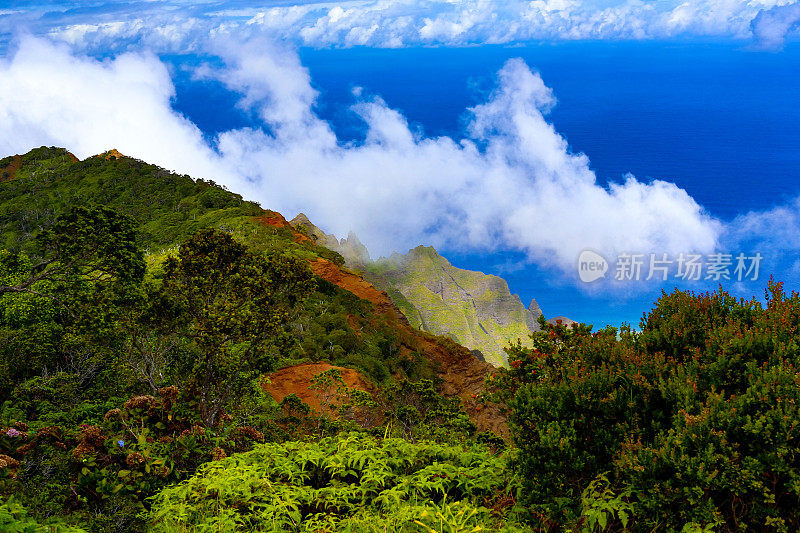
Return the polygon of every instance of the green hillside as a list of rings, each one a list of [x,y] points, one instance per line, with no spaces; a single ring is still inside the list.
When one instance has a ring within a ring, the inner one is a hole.
[[[589,325],[540,320],[529,345],[508,345],[508,368],[493,368],[450,339],[412,328],[385,294],[344,266],[342,255],[314,243],[309,228],[293,229],[285,219],[212,183],[181,176],[113,152],[80,161],[61,148],[44,148],[0,160],[0,532],[284,531],[289,532],[678,532],[799,531],[800,521],[800,294],[769,280],[764,301],[737,299],[725,293],[664,292],[634,330],[629,326],[592,331]],[[471,332],[488,322],[529,324],[502,279],[456,270],[430,248],[416,248],[407,255],[373,263],[367,275],[384,281],[411,318],[427,328],[435,318]],[[354,236],[336,245],[350,256],[368,257]],[[441,319],[429,314],[411,298],[442,309]]]
[[[372,261],[364,247],[353,233],[341,241],[325,233],[301,214],[292,221],[293,225],[304,230],[319,243],[341,253],[349,265],[361,271],[366,279],[387,292],[408,319],[412,326],[431,333],[449,337],[464,346],[480,352],[479,356],[496,366],[508,366],[505,348],[511,343],[520,342],[529,346],[531,333],[539,330],[537,319],[542,313],[534,300],[527,310],[517,295],[511,294],[507,283],[500,277],[454,267],[432,247],[417,247],[404,255],[394,254],[390,257]]]
[[[46,518],[67,513],[71,521],[95,531],[137,531],[145,526],[138,515],[149,506],[145,498],[193,474],[198,466],[216,457],[250,449],[256,442],[316,438],[355,428],[388,436],[464,441],[477,439],[476,425],[464,412],[459,395],[442,396],[441,362],[428,355],[433,346],[439,357],[463,357],[462,348],[434,337],[419,337],[387,311],[312,273],[309,265],[323,260],[336,274],[343,257],[297,234],[280,216],[218,186],[111,152],[79,161],[64,149],[42,147],[23,155],[0,159],[0,402],[0,497],[14,496],[16,504],[0,508],[0,525],[5,516]],[[325,379],[289,385],[298,392],[279,405],[266,391],[265,373],[314,362],[335,365]],[[370,393],[346,383],[338,369],[357,369]],[[311,411],[301,399],[311,397],[327,406],[322,412]]]
[[[540,329],[536,321],[538,317],[525,308],[517,295],[512,295],[505,280],[495,276],[454,267],[433,248],[420,246],[403,255],[393,254],[389,259],[382,259],[366,266],[366,278],[380,287],[387,284],[401,293],[414,308],[408,316],[412,325],[435,334],[449,336],[458,343],[481,352],[485,360],[496,366],[507,366],[507,357],[504,350],[509,344],[519,340],[525,345],[529,345],[531,333]]]
[[[29,248],[38,232],[52,225],[59,215],[74,206],[105,205],[132,217],[136,225],[138,243],[151,258],[158,258],[160,253],[174,247],[200,228],[214,227],[249,240],[249,244],[264,250],[279,248],[295,256],[308,258],[319,254],[340,261],[335,255],[320,247],[285,245],[292,242],[291,231],[272,228],[268,231],[253,218],[266,213],[260,206],[224,189],[213,182],[172,173],[161,168],[132,158],[102,155],[78,161],[65,149],[41,147],[20,157],[21,164],[11,180],[5,180],[0,187],[0,247],[12,250]],[[14,162],[14,156],[0,160],[0,172]]]

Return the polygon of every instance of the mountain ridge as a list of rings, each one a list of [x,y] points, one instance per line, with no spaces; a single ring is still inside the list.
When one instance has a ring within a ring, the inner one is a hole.
[[[341,254],[349,267],[361,272],[364,278],[391,295],[392,299],[405,315],[412,326],[434,334],[447,336],[472,350],[474,354],[496,366],[507,366],[507,358],[503,348],[518,340],[527,345],[529,334],[540,329],[537,320],[542,313],[534,298],[526,309],[518,295],[511,293],[506,281],[499,276],[457,268],[437,252],[434,247],[420,245],[405,254],[393,253],[387,258],[371,260],[367,249],[352,232],[343,240],[326,233],[310,221],[302,212],[289,223],[308,235],[317,242]]]
[[[480,431],[491,431],[508,437],[506,418],[496,406],[488,405],[480,408],[476,397],[482,393],[485,378],[497,371],[492,366],[475,358],[467,348],[411,327],[389,295],[354,271],[343,266],[342,256],[315,242],[306,232],[294,228],[280,213],[266,209],[218,186],[213,181],[195,180],[111,151],[79,161],[64,148],[41,147],[22,155],[0,159],[0,171],[17,161],[19,165],[13,181],[3,182],[0,191],[0,249],[23,250],[38,232],[52,224],[59,213],[74,205],[97,204],[118,209],[135,220],[149,267],[157,269],[187,236],[202,228],[216,227],[242,240],[259,251],[277,249],[306,261],[317,277],[367,303],[375,311],[366,314],[356,305],[347,321],[329,334],[355,339],[361,327],[388,331],[394,344],[393,355],[402,364],[392,370],[399,379],[405,375],[404,365],[414,365],[423,359],[440,381],[439,389],[448,397],[456,398]],[[311,354],[317,360],[321,354]],[[341,364],[332,358],[331,364]]]

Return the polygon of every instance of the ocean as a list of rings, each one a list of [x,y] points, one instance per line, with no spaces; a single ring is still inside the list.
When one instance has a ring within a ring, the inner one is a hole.
[[[559,101],[547,118],[569,143],[571,152],[587,154],[601,184],[621,180],[629,172],[641,180],[660,179],[677,183],[712,215],[726,222],[749,210],[762,210],[786,203],[800,194],[800,42],[778,52],[754,51],[737,42],[610,42],[606,41],[453,48],[353,49],[300,49],[300,56],[320,94],[316,113],[331,123],[342,142],[363,139],[363,126],[347,108],[353,103],[352,88],[361,86],[366,94],[380,96],[427,136],[462,137],[467,108],[483,102],[494,85],[494,75],[508,58],[520,57],[540,75]],[[640,318],[670,283],[622,294],[615,292],[591,294],[545,269],[525,264],[521,253],[471,254],[445,249],[439,251],[456,266],[501,275],[526,304],[535,297],[547,316],[563,315],[598,326],[627,322],[637,326]],[[176,109],[195,122],[210,137],[229,128],[256,125],[245,112],[215,113],[213,109],[232,109],[237,97],[216,82],[198,82],[176,69]],[[758,283],[736,288],[737,296],[761,296],[770,272],[765,272]],[[798,281],[788,272],[774,272],[792,288]],[[693,290],[716,290],[717,281],[692,285]]]

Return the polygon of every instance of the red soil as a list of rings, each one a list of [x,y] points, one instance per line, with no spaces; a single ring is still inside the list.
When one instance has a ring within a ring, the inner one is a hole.
[[[313,377],[323,372],[333,369],[337,369],[341,371],[344,383],[349,388],[353,388],[373,393],[377,388],[356,370],[333,366],[327,363],[308,363],[281,369],[269,375],[270,383],[263,388],[278,402],[290,394],[295,394],[316,411],[320,411],[321,407],[315,391],[309,389]]]
[[[22,157],[19,155],[14,155],[11,163],[6,167],[0,170],[0,182],[5,181],[9,181],[13,179],[22,162]],[[1,177],[7,173],[5,178]]]
[[[300,243],[305,242],[309,242],[313,244],[313,240],[301,233],[295,230],[281,214],[273,211],[265,211],[262,215],[255,217],[258,222],[263,225],[279,228],[287,228],[293,232],[295,242]]]
[[[117,149],[112,149],[99,155],[102,158],[108,160],[125,158],[126,156],[118,151]]]

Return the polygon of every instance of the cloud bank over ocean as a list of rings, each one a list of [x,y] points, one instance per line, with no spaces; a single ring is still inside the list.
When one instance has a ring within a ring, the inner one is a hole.
[[[303,210],[317,223],[341,236],[353,229],[374,253],[384,254],[426,243],[450,249],[473,251],[519,250],[536,263],[572,271],[580,251],[589,247],[610,255],[621,251],[710,252],[716,247],[721,228],[685,191],[666,181],[641,182],[630,176],[623,182],[600,187],[585,155],[570,152],[566,141],[545,118],[555,99],[545,82],[520,59],[509,60],[497,74],[496,86],[485,102],[469,110],[470,119],[462,138],[427,137],[410,128],[407,119],[376,96],[353,95],[352,110],[367,125],[364,141],[343,143],[313,109],[317,94],[295,51],[267,41],[234,42],[224,37],[212,41],[209,50],[222,60],[217,66],[200,65],[194,75],[218,79],[242,96],[239,105],[256,113],[264,127],[224,131],[209,144],[198,127],[174,111],[170,103],[175,91],[166,66],[152,53],[127,53],[106,61],[74,53],[65,45],[26,36],[10,57],[0,63],[0,121],[7,125],[0,139],[0,153],[18,153],[43,144],[69,147],[81,159],[114,147],[126,154],[195,176],[211,178],[288,216]]]
[[[427,45],[457,46],[542,40],[732,38],[766,49],[778,49],[798,35],[799,3],[780,0],[602,1],[548,0],[493,2],[484,0],[411,2],[399,0],[273,3],[271,8],[244,0],[225,10],[219,3],[159,1],[94,4],[11,2],[0,14],[0,120],[7,126],[0,136],[0,153],[18,153],[40,145],[63,145],[83,158],[114,147],[126,154],[195,176],[209,178],[290,216],[303,210],[318,224],[342,237],[353,229],[377,256],[424,243],[462,252],[518,251],[540,266],[554,267],[574,277],[575,259],[587,247],[612,257],[620,253],[705,253],[753,242],[780,255],[786,248],[774,244],[776,234],[790,234],[798,225],[783,215],[797,211],[794,204],[768,211],[743,214],[731,224],[712,217],[684,190],[665,180],[642,181],[633,176],[607,186],[600,185],[587,157],[572,150],[547,117],[557,100],[542,78],[520,59],[511,59],[497,72],[494,90],[466,113],[466,125],[458,136],[426,136],[377,96],[355,89],[347,112],[364,123],[364,139],[344,141],[315,110],[318,94],[307,69],[302,65],[295,47],[397,47]],[[209,139],[199,127],[174,109],[175,88],[169,66],[158,57],[170,52],[209,60],[191,68],[195,80],[216,80],[240,97],[238,107],[258,118],[252,127],[226,130]]]
[[[134,43],[164,50],[185,50],[193,48],[208,35],[266,36],[288,40],[298,45],[320,47],[348,47],[352,46],[397,47],[423,45],[457,45],[510,43],[537,40],[714,38],[754,39],[758,46],[780,47],[786,38],[798,35],[797,3],[784,0],[661,0],[657,1],[625,0],[546,0],[493,2],[488,0],[467,0],[456,2],[445,0],[373,0],[338,2],[276,2],[266,8],[264,2],[238,1],[232,9],[215,2],[185,2],[174,0],[155,0],[147,2],[98,3],[92,8],[77,2],[11,2],[9,8],[0,11],[0,33],[11,33],[20,27],[77,45],[98,49],[121,49]]]

